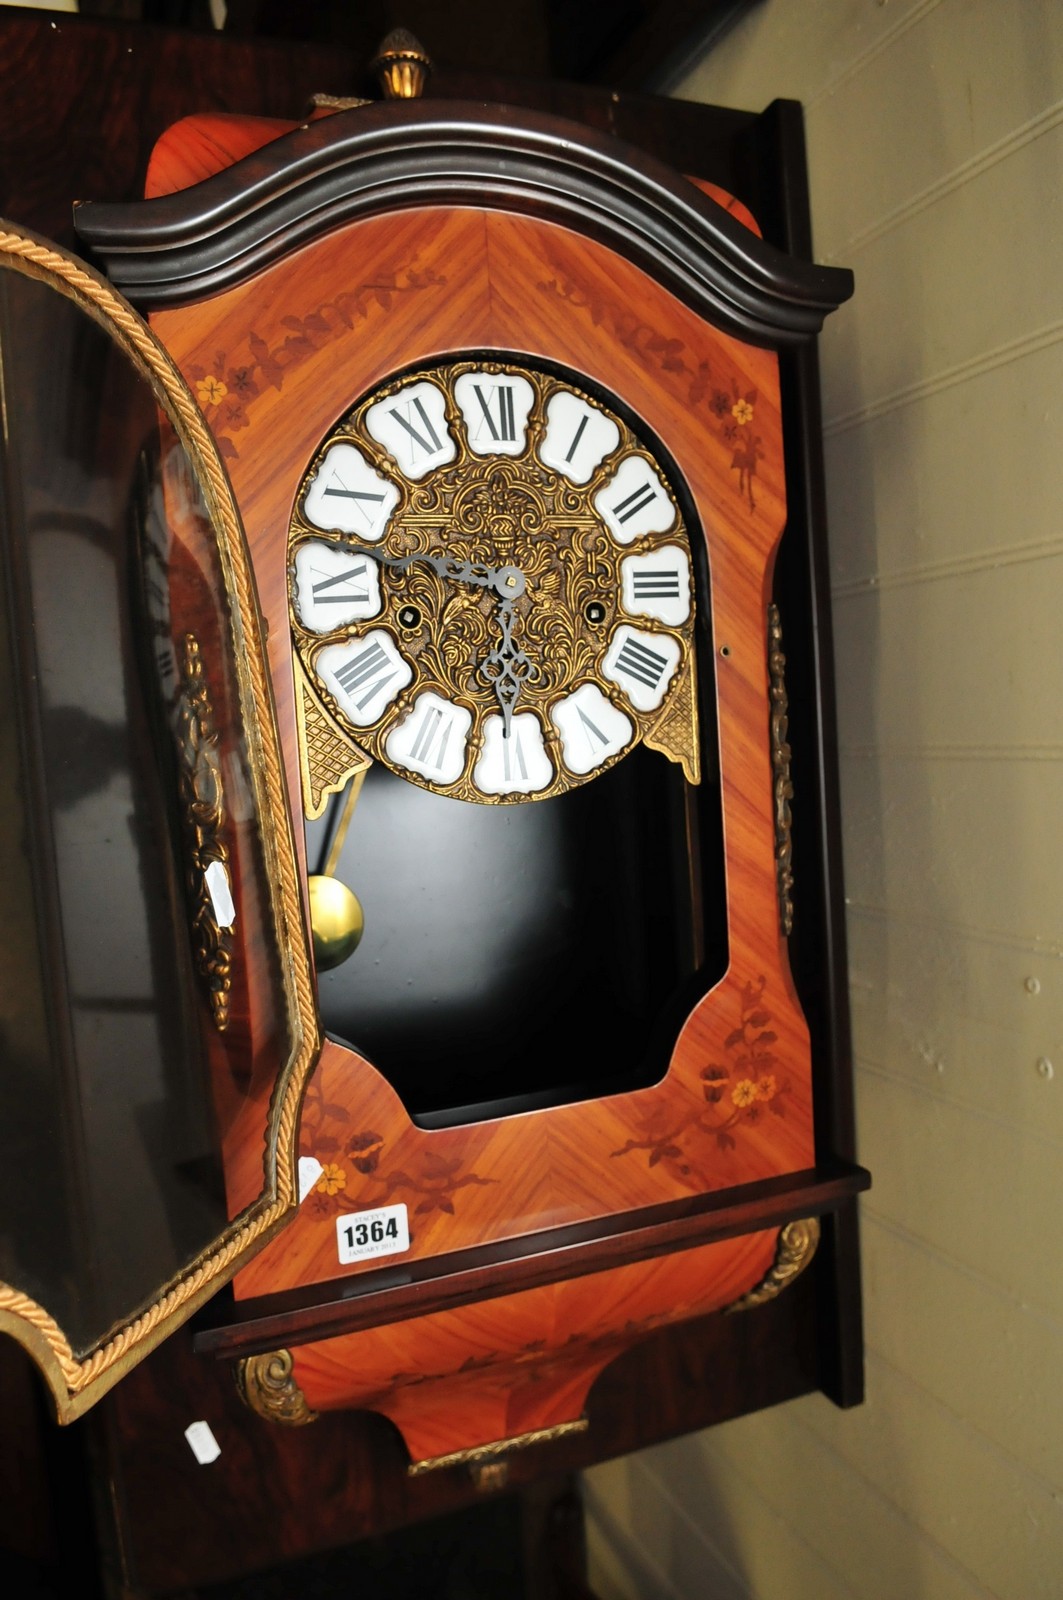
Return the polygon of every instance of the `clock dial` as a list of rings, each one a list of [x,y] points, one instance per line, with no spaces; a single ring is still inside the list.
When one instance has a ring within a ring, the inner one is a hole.
[[[289,590],[294,644],[331,726],[363,752],[416,784],[459,799],[514,804],[560,794],[606,770],[644,739],[697,774],[697,733],[693,671],[694,587],[688,534],[664,465],[618,411],[571,380],[516,363],[479,360],[437,365],[388,384],[357,403],[322,445],[299,490],[290,533]]]

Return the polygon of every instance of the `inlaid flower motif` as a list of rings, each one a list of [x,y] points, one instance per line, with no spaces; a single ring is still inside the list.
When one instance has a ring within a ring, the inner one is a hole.
[[[731,413],[740,425],[747,425],[752,419],[755,412],[752,405],[747,399],[739,398],[731,408]]]
[[[317,1186],[322,1192],[328,1195],[333,1195],[344,1189],[347,1183],[347,1176],[345,1170],[336,1163],[328,1163],[323,1165]]]
[[[201,405],[218,404],[228,393],[228,387],[224,382],[214,376],[208,375],[199,381],[197,385],[197,395]]]
[[[754,1104],[758,1097],[758,1086],[752,1079],[743,1079],[738,1081],[732,1090],[731,1097],[733,1104],[739,1109],[744,1109]]]
[[[767,1074],[757,1079],[755,1087],[756,1099],[761,1102],[766,1102],[773,1099],[777,1091],[777,1082],[775,1074]]]

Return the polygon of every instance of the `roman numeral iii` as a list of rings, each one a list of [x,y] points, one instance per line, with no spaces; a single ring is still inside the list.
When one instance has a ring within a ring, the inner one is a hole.
[[[632,575],[632,589],[635,599],[664,598],[678,599],[680,595],[680,574],[672,568],[650,569],[643,568]]]

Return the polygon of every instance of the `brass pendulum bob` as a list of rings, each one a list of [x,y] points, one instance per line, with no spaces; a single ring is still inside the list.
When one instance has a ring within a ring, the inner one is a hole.
[[[364,932],[364,913],[358,897],[335,874],[353,812],[368,768],[364,768],[353,777],[348,789],[343,811],[335,831],[322,872],[308,877],[310,915],[315,962],[319,973],[341,965],[357,948]]]

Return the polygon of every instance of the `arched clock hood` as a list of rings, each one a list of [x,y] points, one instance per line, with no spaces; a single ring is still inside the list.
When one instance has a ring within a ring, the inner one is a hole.
[[[403,102],[364,106],[307,123],[187,190],[132,204],[83,203],[74,214],[79,236],[98,253],[112,281],[141,310],[180,305],[233,287],[321,234],[353,220],[411,207],[454,205],[531,212],[611,247],[652,274],[682,301],[729,334],[770,348],[793,345],[818,334],[826,315],[851,296],[854,281],[848,269],[819,266],[793,258],[761,239],[690,182],[623,140],[547,115],[523,111],[518,124],[505,106],[467,102]]]

